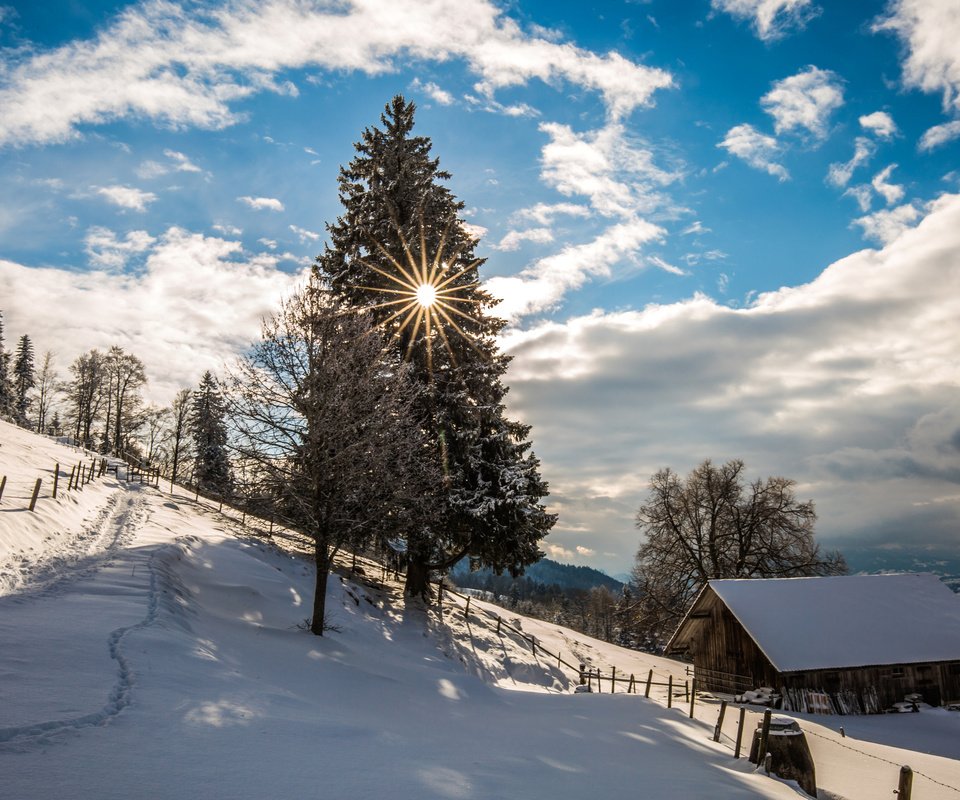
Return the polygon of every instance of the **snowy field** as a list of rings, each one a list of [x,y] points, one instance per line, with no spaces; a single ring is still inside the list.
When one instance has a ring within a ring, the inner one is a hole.
[[[328,605],[338,630],[318,639],[298,627],[310,613],[313,566],[270,541],[185,495],[104,478],[53,499],[48,489],[54,462],[69,468],[85,455],[0,422],[0,474],[9,476],[0,511],[0,795],[4,800],[144,798],[476,798],[798,798],[797,787],[753,772],[746,759],[734,760],[728,740],[710,741],[718,706],[705,697],[689,721],[686,706],[666,710],[662,688],[648,700],[637,694],[572,694],[573,676],[505,628],[496,635],[497,612],[564,659],[627,675],[686,678],[683,664],[622,649],[473,600],[466,619],[461,600],[447,598],[443,614],[403,600],[398,585],[368,566],[366,578],[343,571],[331,578]],[[890,797],[901,763],[917,769],[913,798],[957,798],[960,778],[960,714],[932,710],[894,717],[800,719],[814,751],[823,798]],[[36,477],[44,479],[36,512],[25,510]],[[734,736],[735,713],[728,712],[724,735]]]

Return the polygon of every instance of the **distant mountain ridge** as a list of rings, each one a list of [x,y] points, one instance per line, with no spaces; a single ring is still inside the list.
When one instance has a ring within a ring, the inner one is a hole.
[[[597,586],[604,586],[614,593],[618,593],[622,590],[624,583],[594,568],[579,565],[565,564],[545,558],[526,568],[524,575],[516,580],[521,581],[525,579],[549,586],[557,586],[563,589],[577,589],[586,591]],[[450,576],[458,585],[479,587],[488,577],[493,575],[493,570],[486,568],[470,573],[469,559],[463,559],[451,569]]]

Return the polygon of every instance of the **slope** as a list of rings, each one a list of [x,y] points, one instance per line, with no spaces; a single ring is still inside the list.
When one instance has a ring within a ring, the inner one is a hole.
[[[571,677],[532,653],[527,641],[514,635],[497,636],[493,626],[448,604],[441,620],[436,610],[401,600],[398,585],[368,567],[363,577],[345,569],[332,579],[329,601],[338,630],[318,639],[298,627],[311,608],[312,564],[287,550],[283,533],[270,541],[181,493],[171,494],[109,478],[86,510],[88,527],[98,521],[104,534],[82,559],[53,561],[46,556],[74,537],[77,507],[58,499],[71,524],[59,527],[51,510],[44,527],[32,516],[23,527],[4,521],[12,553],[25,541],[41,543],[31,563],[48,565],[35,581],[31,572],[0,597],[0,763],[4,798],[257,798],[371,796],[387,793],[396,798],[557,798],[630,794],[691,798],[798,797],[790,786],[755,773],[709,739],[710,726],[635,695],[571,694]],[[603,665],[639,672],[642,656],[523,618],[518,623],[542,640]],[[52,444],[7,426],[0,428],[0,453],[37,454],[38,462],[50,458]],[[29,460],[13,464],[4,454],[0,467],[36,468]],[[656,661],[659,669],[678,669],[678,665]]]

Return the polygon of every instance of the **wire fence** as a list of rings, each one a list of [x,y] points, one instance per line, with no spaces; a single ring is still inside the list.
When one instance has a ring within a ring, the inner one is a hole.
[[[665,704],[667,708],[678,706],[689,716],[713,727],[713,741],[725,746],[738,758],[751,747],[752,733],[762,721],[763,714],[750,707],[725,701],[707,692],[698,691],[697,676],[689,678],[689,667],[685,668],[683,677],[650,668],[645,676],[620,672],[612,665],[608,673],[577,658],[570,662],[559,650],[555,652],[499,614],[473,602],[474,598],[456,591],[441,578],[431,583],[436,586],[439,615],[443,618],[445,598],[455,598],[459,603],[448,602],[448,609],[457,608],[467,621],[486,625],[498,635],[509,634],[529,647],[534,657],[541,656],[550,664],[556,663],[558,670],[566,669],[578,685],[590,691],[616,693],[620,686],[624,695],[643,695],[646,700]],[[237,500],[203,492],[199,487],[176,481],[125,453],[122,459],[108,459],[83,451],[84,458],[72,466],[69,472],[58,463],[45,475],[52,483],[51,497],[57,498],[59,492],[79,491],[96,478],[112,473],[118,481],[140,483],[162,490],[161,481],[170,483],[169,492],[173,495],[177,487],[193,496],[193,503],[221,514],[261,536],[283,538],[289,544],[305,549],[312,545],[313,539],[293,523],[275,514],[263,517]],[[361,562],[373,570],[380,570],[383,585],[390,574],[398,580],[403,576],[398,565],[390,565],[366,555],[344,552],[339,554],[339,566],[355,568]],[[808,728],[803,730],[824,745],[840,748],[857,755],[901,769],[902,765]],[[941,789],[960,795],[959,788],[917,769],[912,774]],[[36,503],[42,480],[37,478],[31,506]],[[3,501],[6,477],[0,475],[0,505]],[[733,676],[736,680],[733,689],[741,689],[744,676]],[[705,676],[707,685],[716,684],[718,676]],[[736,709],[738,713],[725,716],[726,708]],[[26,494],[21,490],[14,495],[22,501]],[[901,795],[900,800],[909,800],[909,790]],[[710,720],[716,709],[717,719]]]

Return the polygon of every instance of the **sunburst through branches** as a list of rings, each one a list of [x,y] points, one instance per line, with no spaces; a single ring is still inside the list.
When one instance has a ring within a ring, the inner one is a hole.
[[[458,283],[459,279],[476,268],[482,259],[476,259],[459,268],[455,268],[466,244],[445,255],[450,225],[444,232],[435,253],[428,255],[424,225],[421,220],[419,251],[416,256],[397,224],[396,229],[403,248],[403,259],[396,258],[380,242],[373,242],[373,247],[386,261],[390,268],[386,269],[368,259],[360,259],[361,264],[389,281],[387,286],[362,286],[358,288],[392,297],[357,310],[389,309],[391,313],[378,323],[377,328],[384,329],[394,328],[390,343],[408,336],[403,359],[409,359],[422,331],[425,344],[428,370],[433,371],[433,340],[439,336],[454,364],[456,359],[448,331],[462,337],[472,349],[480,353],[473,341],[473,337],[457,319],[473,323],[477,318],[468,313],[481,302],[468,294],[480,285],[476,282]]]

